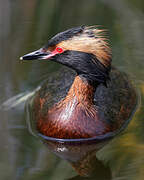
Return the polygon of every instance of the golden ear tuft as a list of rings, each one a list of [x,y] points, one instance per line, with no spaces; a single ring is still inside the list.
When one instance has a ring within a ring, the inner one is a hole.
[[[109,39],[107,37],[107,33],[108,31],[104,29],[100,29],[100,26],[96,26],[96,25],[94,26],[89,26],[85,27],[84,32],[85,33],[88,35],[89,39],[91,39],[92,44],[93,44],[91,48],[92,53],[94,53],[99,61],[100,61],[105,65],[107,66],[110,65],[112,57],[111,48],[110,49]]]
[[[101,63],[106,66],[110,65],[111,61],[111,49],[108,41],[109,41],[106,34],[107,34],[107,30],[104,30],[97,27],[99,26],[86,26],[85,28],[84,26],[83,32],[80,33],[65,41],[63,41],[58,45],[61,47],[66,50],[72,50],[85,52],[94,54]]]

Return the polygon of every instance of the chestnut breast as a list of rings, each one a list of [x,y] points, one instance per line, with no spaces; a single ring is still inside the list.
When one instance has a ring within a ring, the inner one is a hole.
[[[97,109],[93,102],[93,101],[95,90],[96,89],[87,82],[85,82],[78,76],[77,75],[72,85],[65,98],[61,100],[61,101],[57,103],[49,109],[47,109],[46,102],[48,101],[48,97],[40,98],[39,97],[35,98],[35,106],[34,110],[36,113],[35,118],[36,116],[37,127],[38,131],[47,136],[58,138],[74,139],[75,138],[87,138],[92,137],[103,134],[107,131],[108,127],[108,124],[104,123],[104,122],[99,115],[98,107]]]
[[[94,105],[87,107],[83,104],[78,102],[77,98],[76,97],[72,99],[74,100],[69,101],[65,104],[62,102],[58,104],[53,108],[49,110],[48,114],[43,114],[42,111],[39,115],[39,118],[37,122],[37,127],[39,131],[43,134],[47,136],[58,138],[70,139],[79,138],[87,138],[96,136],[102,134],[107,131],[106,130],[106,125],[104,125],[104,122],[99,119],[97,111]]]

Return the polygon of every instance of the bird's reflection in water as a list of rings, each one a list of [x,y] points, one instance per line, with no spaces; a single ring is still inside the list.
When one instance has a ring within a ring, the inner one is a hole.
[[[69,179],[66,180],[111,180],[112,178],[111,171],[109,167],[105,165],[100,161],[97,159],[97,161],[95,161],[94,168],[95,170],[91,176],[87,177],[82,177],[78,175],[78,176],[73,177]]]

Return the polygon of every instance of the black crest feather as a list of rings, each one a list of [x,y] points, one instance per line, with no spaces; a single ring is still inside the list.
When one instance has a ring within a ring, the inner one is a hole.
[[[82,32],[83,31],[85,26],[79,26],[81,27],[77,27],[69,29],[63,32],[57,34],[52,38],[49,40],[45,47],[46,48],[50,46],[54,46],[62,41],[64,41],[71,38],[72,37]]]

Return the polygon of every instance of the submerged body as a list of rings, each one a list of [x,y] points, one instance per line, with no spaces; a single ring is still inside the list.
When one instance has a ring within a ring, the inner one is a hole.
[[[34,95],[33,100],[32,107],[33,113],[33,117],[36,122],[37,129],[40,133],[50,137],[65,139],[90,138],[106,134],[110,132],[114,132],[120,129],[130,117],[135,108],[136,104],[136,94],[131,82],[125,73],[120,72],[116,69],[112,68],[110,75],[111,80],[107,84],[106,88],[103,84],[99,85],[95,88],[89,84],[86,80],[78,76],[74,78],[75,74],[67,69],[62,69],[54,78],[58,80],[50,80],[43,84],[39,91]],[[72,84],[73,78],[74,82]]]

